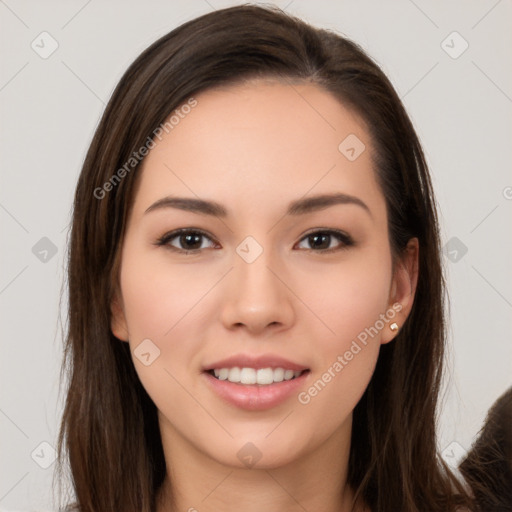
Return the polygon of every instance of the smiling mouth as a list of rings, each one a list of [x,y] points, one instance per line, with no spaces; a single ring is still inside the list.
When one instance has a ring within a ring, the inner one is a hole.
[[[309,372],[309,370],[296,370],[286,369],[279,367],[272,368],[270,367],[257,369],[249,367],[233,367],[229,368],[214,368],[206,372],[218,380],[224,380],[232,383],[244,385],[251,385],[266,386],[281,382],[293,380],[299,377],[303,374]]]

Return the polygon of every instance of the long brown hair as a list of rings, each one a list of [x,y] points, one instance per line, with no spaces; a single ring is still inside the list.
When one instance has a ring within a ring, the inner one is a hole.
[[[119,342],[110,331],[110,303],[117,285],[120,251],[140,165],[135,166],[104,193],[96,193],[138,150],[175,109],[203,90],[256,77],[309,82],[322,87],[359,114],[368,126],[375,150],[374,168],[387,202],[390,244],[396,260],[413,236],[420,240],[419,280],[412,312],[394,341],[382,347],[377,366],[368,388],[354,411],[348,482],[372,510],[380,512],[455,511],[457,503],[468,504],[464,491],[438,455],[436,444],[436,412],[442,374],[445,337],[444,286],[436,209],[429,173],[418,137],[400,100],[386,76],[358,45],[331,31],[317,29],[277,9],[246,5],[216,11],[185,23],[151,45],[129,67],[111,97],[91,143],[77,184],[69,249],[69,313],[63,372],[69,381],[58,446],[61,472],[68,457],[77,506],[83,512],[150,512],[155,510],[157,494],[166,472],[155,405],[145,391],[136,374],[127,343]]]

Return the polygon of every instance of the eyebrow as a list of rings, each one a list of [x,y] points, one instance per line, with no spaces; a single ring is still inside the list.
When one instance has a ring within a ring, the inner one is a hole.
[[[302,215],[325,209],[332,206],[340,204],[350,204],[359,206],[372,216],[369,207],[360,199],[354,196],[342,193],[337,193],[333,194],[323,194],[299,199],[291,202],[288,206],[286,214],[293,216]],[[192,198],[167,196],[160,199],[154,203],[145,210],[145,215],[149,212],[166,208],[173,208],[205,215],[209,215],[224,218],[228,216],[228,212],[224,206],[214,201]]]

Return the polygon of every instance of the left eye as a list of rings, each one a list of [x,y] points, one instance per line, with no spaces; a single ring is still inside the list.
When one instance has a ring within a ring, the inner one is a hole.
[[[310,248],[304,248],[307,250],[311,250],[317,252],[330,252],[341,249],[353,245],[353,241],[350,236],[342,232],[330,230],[318,231],[310,233],[303,238],[299,244],[305,242],[310,244]],[[334,246],[330,245],[334,238],[338,240],[338,244]]]

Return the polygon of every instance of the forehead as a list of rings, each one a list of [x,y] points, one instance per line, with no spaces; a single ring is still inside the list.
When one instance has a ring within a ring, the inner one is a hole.
[[[382,200],[374,175],[371,153],[371,142],[363,121],[331,94],[318,86],[310,84],[292,84],[259,80],[205,91],[195,97],[196,105],[174,120],[172,128],[155,141],[156,145],[144,159],[138,200],[142,200],[141,208],[168,193],[215,199],[220,202],[237,202],[246,208],[259,209],[262,200],[284,202],[311,193],[329,193],[336,191],[362,196],[368,201]],[[357,158],[346,152],[347,145],[355,148]]]

